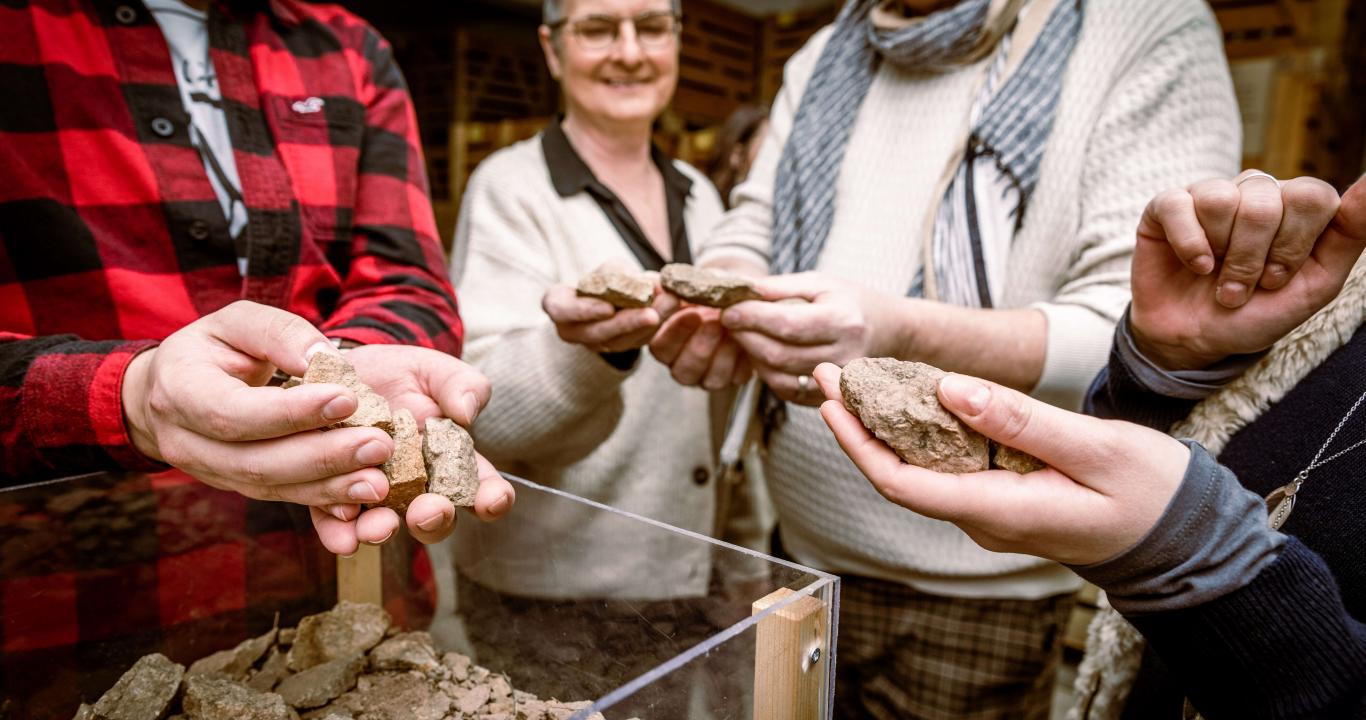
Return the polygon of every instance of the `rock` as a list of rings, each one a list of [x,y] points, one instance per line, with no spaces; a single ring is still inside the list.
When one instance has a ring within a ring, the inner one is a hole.
[[[862,358],[849,363],[842,371],[840,385],[845,405],[877,437],[888,445],[907,463],[942,472],[963,473],[984,470],[988,468],[988,445],[985,437],[966,426],[940,404],[937,395],[938,382],[946,373],[930,365],[887,358]]]
[[[506,676],[501,675],[497,675],[492,678],[488,684],[490,691],[491,700],[497,701],[509,697],[513,691],[510,683]]]
[[[367,720],[443,720],[452,709],[452,699],[445,694],[433,688],[423,676],[413,673],[384,673],[360,676],[357,690],[347,696],[350,707],[357,709],[356,715]]]
[[[423,452],[429,484],[429,491],[445,496],[457,507],[472,507],[478,486],[478,470],[472,438],[466,430],[447,418],[427,418],[423,445]]]
[[[158,720],[165,717],[180,687],[186,669],[158,653],[142,657],[94,704],[91,716],[97,720]]]
[[[358,410],[348,418],[330,426],[334,428],[345,427],[375,427],[392,433],[392,415],[387,401],[359,379],[354,367],[339,354],[317,352],[312,358],[303,379],[304,383],[332,383],[342,385],[352,390],[358,398]]]
[[[275,690],[289,705],[297,708],[313,708],[325,705],[355,687],[359,675],[365,665],[365,657],[358,653],[347,658],[343,658],[324,663],[283,679]]]
[[[83,702],[78,708],[72,720],[94,720],[95,717],[93,707]],[[8,712],[8,707],[2,708]]]
[[[287,656],[289,670],[297,672],[328,662],[368,651],[380,642],[390,624],[389,615],[379,605],[342,601],[331,611],[303,618],[298,625],[293,644]]]
[[[382,469],[389,481],[389,491],[382,504],[398,512],[401,517],[413,499],[427,491],[428,479],[423,452],[423,443],[415,419],[407,409],[399,409],[393,413],[391,434],[395,443],[394,451],[390,458],[383,464]]]
[[[274,689],[276,684],[289,675],[286,655],[277,647],[272,648],[261,668],[250,675],[245,684],[249,687],[260,692],[268,692]]]
[[[466,715],[472,715],[489,701],[491,694],[490,687],[484,683],[472,687],[462,688],[454,699],[457,708]]]
[[[406,671],[413,670],[424,672],[434,669],[440,666],[431,636],[428,632],[406,632],[385,640],[372,650],[369,655],[370,668],[374,671]]]
[[[186,678],[183,705],[185,713],[190,720],[292,720],[298,716],[284,701],[280,695],[273,693],[260,693],[219,675],[191,675]]]
[[[246,678],[248,672],[275,642],[279,629],[273,626],[270,631],[258,637],[244,641],[233,648],[217,652],[196,661],[188,669],[187,674],[201,674],[220,673],[237,681]]]
[[[724,308],[742,301],[762,299],[750,280],[741,276],[723,272],[698,268],[687,264],[674,263],[665,265],[661,273],[661,283],[664,288],[680,298],[694,304],[720,308]]]
[[[282,646],[288,646],[293,644],[294,639],[296,632],[296,628],[285,628],[280,630],[277,639],[277,643]]]
[[[650,306],[655,293],[655,285],[648,277],[637,274],[618,272],[594,272],[582,277],[577,284],[576,293],[580,296],[597,298],[608,302],[617,308],[642,308]]]
[[[449,669],[452,679],[457,682],[462,682],[468,678],[470,669],[472,662],[468,656],[453,652],[448,652],[442,655],[442,664]]]
[[[1002,469],[1022,474],[1044,469],[1047,465],[1032,455],[1011,447],[997,443],[993,441],[991,445],[991,467]]]

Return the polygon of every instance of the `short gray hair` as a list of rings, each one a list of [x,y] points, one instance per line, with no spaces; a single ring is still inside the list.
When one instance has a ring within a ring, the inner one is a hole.
[[[563,11],[565,0],[543,0],[543,7],[542,20],[543,24],[549,25],[561,21],[564,16]],[[681,12],[681,6],[682,0],[671,0],[673,10],[676,14]]]

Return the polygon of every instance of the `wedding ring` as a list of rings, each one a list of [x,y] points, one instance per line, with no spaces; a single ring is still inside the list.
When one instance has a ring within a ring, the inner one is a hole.
[[[1235,186],[1239,186],[1248,181],[1255,178],[1265,178],[1275,183],[1278,188],[1281,186],[1281,182],[1273,176],[1267,173],[1259,171],[1254,171],[1238,181]]]
[[[797,383],[798,387],[797,392],[797,400],[804,400],[810,391],[812,379],[809,375],[799,375]]]

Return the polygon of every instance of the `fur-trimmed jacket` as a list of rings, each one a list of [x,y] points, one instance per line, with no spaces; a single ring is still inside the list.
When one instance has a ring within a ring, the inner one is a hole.
[[[1087,720],[1122,718],[1181,718],[1193,708],[1207,718],[1366,718],[1366,473],[1366,446],[1361,446],[1314,470],[1299,490],[1296,507],[1281,530],[1288,536],[1278,558],[1239,588],[1208,603],[1182,610],[1123,618],[1112,609],[1103,609],[1090,627],[1087,651],[1076,686],[1078,701],[1068,718]],[[1308,466],[1366,388],[1366,262],[1360,261],[1337,299],[1282,340],[1244,374],[1199,403],[1159,395],[1138,382],[1117,351],[1092,389],[1087,408],[1094,414],[1137,422],[1200,442],[1250,490],[1263,496],[1287,483]],[[1366,413],[1359,408],[1341,428],[1323,458],[1366,438]]]

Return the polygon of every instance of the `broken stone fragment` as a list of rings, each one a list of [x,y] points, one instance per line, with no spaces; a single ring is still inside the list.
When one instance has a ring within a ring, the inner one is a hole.
[[[382,642],[369,653],[370,668],[374,671],[405,671],[414,670],[424,672],[437,668],[441,664],[437,657],[431,635],[426,632],[408,632],[399,634]]]
[[[279,694],[258,692],[219,675],[194,675],[186,677],[183,707],[186,716],[192,720],[292,720],[298,716],[285,702]]]
[[[610,272],[594,272],[582,277],[577,284],[576,293],[580,296],[597,298],[608,302],[617,308],[642,308],[650,306],[655,293],[655,286],[649,277],[638,274]]]
[[[289,674],[286,655],[277,647],[271,649],[269,654],[260,669],[251,674],[245,684],[249,687],[260,692],[267,692],[273,690],[278,683]]]
[[[200,674],[219,673],[236,680],[242,680],[259,659],[273,646],[277,636],[277,628],[273,626],[270,631],[258,637],[244,641],[233,648],[219,651],[194,662],[187,671],[188,674]]]
[[[361,676],[358,682],[357,690],[347,695],[348,705],[356,711],[356,715],[367,720],[442,720],[451,712],[452,699],[439,690],[431,686],[422,675],[411,673],[381,673]]]
[[[430,491],[447,497],[456,507],[473,507],[478,486],[478,470],[472,438],[466,430],[448,418],[427,418],[423,448]]]
[[[288,704],[296,708],[313,708],[325,705],[355,687],[357,679],[365,665],[365,657],[358,653],[347,658],[343,658],[324,663],[283,679],[275,690]]]
[[[762,299],[750,280],[742,276],[724,272],[699,268],[686,264],[675,263],[666,265],[661,272],[661,285],[667,290],[682,299],[695,304],[719,308],[724,308],[743,301]]]
[[[461,688],[454,699],[457,708],[465,715],[473,715],[489,701],[491,694],[491,689],[486,683],[471,687]]]
[[[1048,466],[1037,458],[1028,453],[993,441],[991,445],[991,467],[1023,474],[1043,469]]]
[[[965,425],[939,403],[937,392],[938,382],[947,373],[930,365],[887,358],[862,358],[849,363],[841,373],[840,385],[845,405],[878,438],[887,444],[907,463],[942,472],[964,473],[985,470],[988,466],[988,443],[985,437]]]
[[[141,657],[92,707],[91,717],[100,720],[159,720],[166,715],[179,689],[185,671],[184,667],[158,653]]]
[[[450,672],[452,679],[458,682],[462,682],[468,678],[469,674],[469,670],[472,663],[471,659],[467,656],[453,652],[448,652],[442,655],[442,663]]]
[[[396,511],[402,516],[413,499],[427,491],[428,479],[423,453],[423,444],[415,419],[407,409],[399,409],[393,413],[391,434],[394,440],[394,452],[381,468],[389,480],[389,491],[382,504]]]
[[[389,614],[379,605],[342,601],[331,611],[303,618],[298,625],[293,644],[287,656],[289,670],[299,672],[323,663],[344,658],[370,650],[382,640],[390,622]]]
[[[387,400],[360,380],[353,366],[341,355],[318,351],[312,358],[303,379],[303,383],[331,383],[344,386],[353,391],[358,399],[358,410],[348,418],[330,426],[334,428],[345,427],[375,427],[392,433],[392,416]]]

